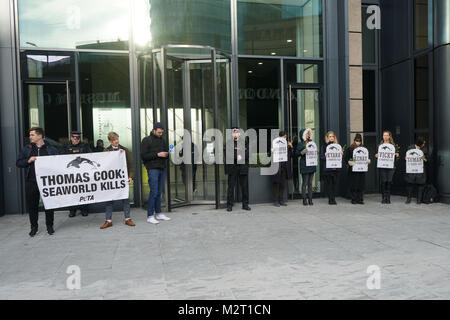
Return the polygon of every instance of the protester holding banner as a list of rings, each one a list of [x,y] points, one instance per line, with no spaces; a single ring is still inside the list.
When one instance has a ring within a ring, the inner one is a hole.
[[[71,142],[64,147],[63,154],[84,154],[92,152],[88,144],[81,141],[81,131],[72,131],[70,140]],[[69,217],[71,218],[76,216],[76,211],[80,209],[83,217],[88,216],[88,208],[86,204],[81,206],[74,206],[69,208]]]
[[[167,166],[167,161],[169,157],[169,149],[166,142],[163,138],[164,128],[161,123],[156,123],[153,130],[149,136],[143,139],[141,146],[141,157],[147,170],[150,189],[147,212],[148,217],[147,222],[153,224],[159,224],[158,220],[167,221],[171,220],[166,215],[162,214],[161,197],[165,182],[165,170]]]
[[[382,197],[382,204],[391,204],[390,196],[391,194],[391,186],[396,166],[396,161],[400,156],[398,152],[398,148],[395,144],[391,131],[383,131],[383,139],[380,145],[379,144],[378,152],[375,156],[378,160],[377,166],[378,166],[380,181]],[[382,161],[387,163],[389,162],[391,163],[390,167],[386,167],[384,168],[379,165]]]
[[[280,161],[276,161],[279,165],[278,172],[272,176],[272,188],[274,207],[287,206],[285,199],[285,193],[286,181],[292,179],[292,161],[293,147],[292,143],[287,141],[287,135],[285,131],[281,131],[278,138],[273,141],[272,154],[276,157],[275,153],[283,153],[277,156],[281,159],[273,159],[276,160],[282,160]]]
[[[405,181],[407,184],[407,196],[406,205],[411,203],[413,190],[416,186],[417,190],[417,204],[421,204],[422,200],[423,190],[427,179],[424,164],[427,160],[426,154],[423,151],[425,146],[425,142],[423,137],[418,137],[415,144],[409,147],[406,158],[407,164],[407,171],[405,175]],[[409,170],[415,173],[407,173],[410,166],[408,162],[413,162],[418,169],[412,168],[414,170]]]
[[[302,192],[303,204],[304,206],[313,205],[312,196],[313,198],[313,183],[314,175],[317,169],[317,160],[318,156],[317,147],[312,141],[312,130],[308,128],[300,131],[300,136],[302,140],[298,145],[296,149],[296,155],[300,157],[300,172],[302,176]],[[312,161],[307,161],[307,158],[311,158]]]
[[[58,154],[57,149],[49,145],[43,140],[44,134],[44,130],[39,127],[34,127],[29,130],[29,134],[30,144],[23,148],[18,157],[16,164],[17,167],[27,169],[25,190],[26,188],[26,199],[31,227],[30,236],[33,237],[37,234],[38,230],[39,206],[40,194],[36,179],[35,168],[35,162],[38,157]],[[49,235],[55,234],[53,226],[54,220],[54,210],[45,210],[47,231]]]
[[[322,146],[320,155],[322,168],[322,179],[325,191],[328,197],[329,201],[329,205],[338,205],[335,199],[336,187],[339,173],[342,166],[342,155],[343,157],[342,147],[339,145],[337,137],[333,131],[329,131],[325,137],[325,145]],[[340,167],[337,165],[331,167],[328,163],[339,164],[340,160]],[[337,151],[332,153],[330,149],[336,149]]]
[[[110,141],[110,146],[105,149],[106,152],[113,152],[117,151],[121,152],[125,152],[127,165],[128,179],[128,184],[132,183],[134,176],[134,167],[130,151],[126,148],[119,144],[119,136],[116,132],[111,132],[107,135],[109,143]],[[130,206],[129,199],[124,199],[122,200],[110,201],[106,203],[106,220],[104,224],[99,229],[106,229],[113,226],[112,221],[113,208],[114,202],[121,202],[124,211],[125,223],[128,226],[132,227],[136,226],[130,217]]]
[[[362,142],[362,138],[361,134],[356,134],[353,144],[345,150],[344,160],[348,165],[348,171],[349,185],[351,196],[351,204],[359,204],[364,205],[365,176],[368,169],[367,166],[370,162],[367,149],[363,146]],[[360,161],[362,164],[363,169],[356,169]]]

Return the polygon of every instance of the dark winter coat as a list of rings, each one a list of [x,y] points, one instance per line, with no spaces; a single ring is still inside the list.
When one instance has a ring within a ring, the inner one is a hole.
[[[353,168],[347,163],[351,160],[349,159],[353,159],[353,155],[354,151],[356,148],[352,148],[351,146],[345,150],[344,153],[343,162],[344,160],[344,165],[347,166],[348,174],[351,178],[352,175],[357,175],[366,174],[366,172],[353,172]],[[364,148],[364,145],[360,144],[362,145],[359,146]]]
[[[168,158],[162,158],[158,157],[158,153],[163,152],[169,152],[167,145],[165,141],[162,137],[160,138],[155,135],[152,132],[151,135],[143,139],[141,146],[141,158],[147,170],[158,169],[165,169]]]
[[[325,154],[329,145],[333,144],[335,143],[327,143],[329,144],[322,145],[320,153],[321,164],[321,168],[322,176],[326,176],[328,174],[334,174],[338,173],[341,169],[332,168],[334,169],[332,169],[326,168],[326,159]]]
[[[417,184],[422,185],[426,183],[426,173],[425,162],[424,165],[424,173],[420,174],[416,173],[417,174],[411,174],[405,173],[405,182],[408,183],[413,184]],[[416,149],[416,146],[414,145],[410,146],[409,146],[407,150]],[[427,157],[427,156],[424,151],[424,154],[425,158],[424,162],[426,161]]]
[[[300,131],[300,135],[299,138],[300,140],[296,149],[296,154],[300,159],[300,173],[303,174],[309,174],[314,173],[318,170],[316,166],[311,167],[307,167],[306,162],[306,154],[302,156],[302,151],[306,149],[307,144],[313,140],[309,139],[308,141],[305,141],[306,137],[305,132],[307,131],[304,129]]]
[[[19,154],[16,163],[16,167],[23,168],[27,169],[26,180],[32,182],[36,181],[35,170],[35,163],[28,163],[28,160],[32,157],[44,156],[53,155],[59,154],[56,148],[46,143],[39,149],[36,144],[30,144],[24,147]]]
[[[132,179],[134,179],[134,167],[131,152],[126,148],[119,144],[119,149],[121,149],[125,151],[127,165],[128,177]],[[114,150],[112,145],[111,145],[105,149],[105,152],[110,152],[117,151],[119,150]]]
[[[63,148],[63,154],[81,154],[90,153],[92,152],[89,145],[83,142],[80,142],[76,145],[72,145],[74,144],[70,143]]]
[[[273,175],[272,178],[272,183],[281,183],[282,171],[282,170],[286,170],[286,179],[290,181],[293,177],[293,172],[292,163],[293,155],[294,153],[292,148],[288,146],[288,161],[279,163],[279,169],[277,173],[278,174]]]
[[[224,147],[225,167],[225,174],[228,175],[248,175],[249,173],[249,157],[250,159],[249,150],[249,144],[247,140],[245,143],[245,163],[243,164],[238,164],[238,152],[237,148],[238,146],[238,142],[230,139]],[[234,143],[234,163],[232,164],[228,164],[226,163],[227,155],[227,147],[226,147],[228,144],[233,145]],[[244,153],[240,152],[241,155],[244,155]]]

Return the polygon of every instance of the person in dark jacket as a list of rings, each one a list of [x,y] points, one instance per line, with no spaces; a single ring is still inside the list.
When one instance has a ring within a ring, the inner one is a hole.
[[[31,227],[30,236],[33,237],[38,233],[38,224],[39,206],[40,194],[36,179],[35,168],[35,162],[38,158],[37,157],[53,155],[57,155],[58,153],[56,148],[47,144],[43,139],[44,135],[44,130],[39,127],[32,127],[29,131],[30,144],[24,147],[17,158],[16,165],[18,167],[27,169],[26,180],[26,199],[28,210]],[[47,231],[49,235],[55,234],[53,226],[54,222],[54,210],[45,210]]]
[[[296,155],[300,157],[300,172],[302,176],[302,192],[303,204],[304,206],[313,205],[313,183],[314,177],[317,167],[315,166],[307,166],[306,158],[307,152],[307,148],[308,143],[312,141],[312,130],[308,128],[300,131],[300,135],[301,141],[298,145],[296,149]]]
[[[119,135],[113,131],[108,134],[108,141],[110,142],[110,146],[105,149],[105,152],[113,152],[117,151],[121,152],[125,152],[127,166],[128,178],[128,183],[131,184],[133,180],[134,176],[134,168],[132,158],[130,151],[119,143]],[[125,225],[132,227],[136,226],[130,217],[130,207],[129,198],[121,200],[116,200],[121,203],[123,207],[125,220]],[[113,226],[112,221],[113,206],[115,201],[108,201],[106,204],[106,220],[104,224],[99,229],[106,229]]]
[[[390,195],[391,197],[391,186],[396,168],[395,166],[396,162],[400,156],[397,151],[395,155],[394,167],[393,169],[383,168],[378,169],[379,173],[381,189],[382,197],[382,204],[391,204]],[[391,132],[389,131],[383,131],[383,139],[380,145],[385,144],[391,144],[396,146]],[[374,156],[378,159],[378,153]]]
[[[81,131],[72,131],[70,140],[72,141],[69,144],[65,146],[63,150],[63,154],[83,154],[92,152],[90,148],[89,144],[85,143],[81,141]],[[77,210],[81,210],[82,216],[88,216],[88,205],[81,205],[79,206],[73,206],[69,208],[69,217],[72,218],[76,216]]]
[[[422,199],[424,187],[426,183],[427,179],[425,167],[423,173],[413,173],[415,174],[407,173],[405,175],[405,181],[407,184],[407,197],[406,204],[410,204],[412,200],[412,194],[415,187],[417,188],[417,204],[422,204]],[[415,145],[409,146],[407,151],[414,149],[422,150],[424,153],[423,159],[425,163],[427,160],[427,156],[424,151],[425,141],[423,137],[418,137],[416,141]]]
[[[226,158],[225,165],[225,173],[228,177],[227,204],[227,211],[230,212],[233,210],[235,187],[238,179],[242,194],[242,206],[243,210],[250,211],[249,202],[248,180],[249,170],[249,145],[247,141],[244,142],[244,150],[241,149],[241,130],[237,127],[233,127],[233,139],[229,140],[224,147],[224,153]],[[227,149],[230,149],[230,154],[228,154]],[[230,162],[226,161],[230,159]]]
[[[193,191],[195,194],[196,190],[196,177],[198,165],[196,162],[196,157],[199,157],[199,152],[197,147],[192,141],[191,143],[191,154],[190,165],[192,165],[192,175]],[[186,186],[187,167],[185,163],[183,162],[180,166],[182,177],[183,184],[185,184]],[[183,157],[184,154],[184,150],[182,146],[179,152],[179,157]]]
[[[324,188],[328,197],[329,201],[329,205],[338,205],[335,199],[336,189],[337,182],[340,169],[333,168],[333,169],[326,168],[326,159],[328,155],[327,152],[327,147],[332,144],[339,144],[336,136],[333,131],[329,131],[325,137],[325,145],[322,145],[320,156],[322,165],[322,179],[324,184]]]
[[[353,159],[354,150],[360,147],[364,147],[362,143],[362,138],[361,134],[356,134],[353,144],[345,150],[344,157],[344,161],[348,166],[348,171],[349,185],[351,196],[351,203],[364,205],[364,196],[365,182],[366,172],[353,172],[353,167],[355,163]],[[368,162],[370,165],[370,158]]]
[[[102,139],[98,139],[97,141],[97,145],[96,146],[92,151],[95,153],[100,152],[104,152],[105,150],[104,145],[104,141]]]
[[[279,137],[284,139],[286,141],[288,158],[286,162],[280,162],[277,174],[272,176],[272,181],[273,199],[275,207],[287,206],[285,199],[285,193],[286,181],[292,179],[292,161],[293,147],[292,143],[287,141],[287,135],[285,131],[280,131]],[[274,152],[274,149],[271,151]]]
[[[169,157],[169,150],[166,142],[163,137],[164,131],[164,126],[160,123],[156,123],[153,130],[149,136],[143,139],[141,146],[141,158],[147,170],[150,189],[147,212],[148,217],[147,222],[153,224],[159,224],[158,220],[167,221],[172,220],[162,213],[161,201],[161,197],[164,187],[165,180],[167,161]]]

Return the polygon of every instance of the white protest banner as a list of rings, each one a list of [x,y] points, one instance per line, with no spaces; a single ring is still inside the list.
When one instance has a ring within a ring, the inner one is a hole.
[[[353,155],[353,160],[355,164],[352,168],[353,173],[354,172],[368,172],[369,153],[368,149],[367,149],[363,147],[359,147],[354,150]]]
[[[381,146],[380,144],[378,151],[378,155],[377,168],[381,168],[392,169],[394,168],[395,156],[395,146],[391,144],[382,144]]]
[[[317,146],[314,141],[313,143],[312,141],[308,143],[306,147],[307,151],[306,156],[306,166],[309,167],[314,167],[318,165],[318,150]]]
[[[424,154],[421,150],[417,149],[410,149],[406,154],[406,173],[411,174],[420,174],[424,173],[424,162],[423,160]]]
[[[327,155],[326,160],[326,168],[329,169],[341,169],[342,167],[342,147],[338,144],[331,144],[327,147],[326,151]]]
[[[273,162],[276,163],[284,162],[288,161],[288,147],[287,140],[283,138],[278,138],[273,141]]]
[[[38,157],[35,163],[36,179],[44,205],[46,210],[71,206],[103,202],[114,200],[127,199],[129,196],[129,191],[128,176],[125,152],[102,152],[98,153],[65,155]]]

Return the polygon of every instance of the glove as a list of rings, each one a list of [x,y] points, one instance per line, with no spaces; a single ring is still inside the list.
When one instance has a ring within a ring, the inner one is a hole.
[[[369,158],[367,163],[370,165],[371,164],[371,160]]]
[[[355,164],[355,162],[354,161],[350,161],[348,162],[349,166],[353,167]]]
[[[307,151],[307,149],[306,148],[302,150],[301,153],[302,156],[306,155]]]

